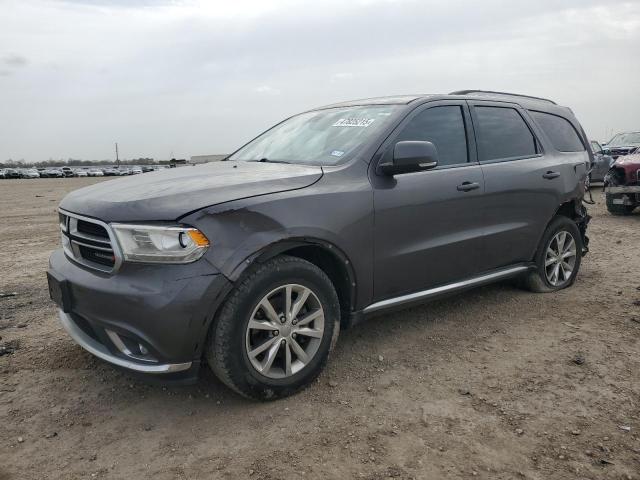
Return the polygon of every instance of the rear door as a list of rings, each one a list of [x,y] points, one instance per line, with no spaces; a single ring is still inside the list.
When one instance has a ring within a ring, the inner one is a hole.
[[[485,229],[484,252],[480,261],[482,270],[489,270],[517,263],[531,261],[544,229],[562,202],[566,181],[572,178],[575,185],[575,173],[567,159],[541,141],[541,133],[527,112],[518,105],[501,102],[469,101],[477,141],[478,157],[485,178],[485,194],[483,198]]]
[[[482,216],[478,205],[484,189],[481,169],[476,160],[474,139],[468,109],[464,101],[441,101],[427,103],[410,114],[387,140],[372,163],[371,179],[374,190],[375,223],[374,234],[375,249],[374,268],[374,300],[380,300],[418,291],[471,276],[478,271],[478,255],[482,240]],[[390,161],[395,143],[406,140],[432,141],[438,150],[439,164],[435,169],[390,177],[375,173],[375,164]]]

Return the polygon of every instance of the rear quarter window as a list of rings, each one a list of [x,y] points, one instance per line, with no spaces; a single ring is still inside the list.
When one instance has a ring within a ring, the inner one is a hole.
[[[536,111],[529,111],[534,120],[540,127],[548,137],[555,149],[561,152],[580,152],[586,150],[577,132],[571,123],[567,120],[559,116],[547,113]]]

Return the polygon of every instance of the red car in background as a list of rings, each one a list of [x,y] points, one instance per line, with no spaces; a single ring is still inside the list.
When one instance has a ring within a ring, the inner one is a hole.
[[[605,177],[604,182],[607,208],[609,212],[615,215],[628,215],[632,213],[636,207],[640,206],[640,146],[630,150],[628,154],[619,156]]]

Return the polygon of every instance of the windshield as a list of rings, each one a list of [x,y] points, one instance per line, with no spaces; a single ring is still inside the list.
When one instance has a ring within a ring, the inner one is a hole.
[[[264,161],[329,166],[338,164],[361,145],[376,134],[387,122],[392,113],[399,109],[398,105],[370,105],[351,107],[335,108],[304,113],[288,119],[258,137],[231,156],[228,160],[247,161]]]
[[[631,146],[640,145],[640,131],[635,133],[628,133],[618,134],[613,137],[606,146],[614,147],[619,146]]]

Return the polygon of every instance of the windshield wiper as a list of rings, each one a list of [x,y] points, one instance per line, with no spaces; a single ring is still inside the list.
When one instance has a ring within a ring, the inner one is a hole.
[[[253,162],[272,163],[276,163],[288,164],[292,163],[287,161],[281,160],[273,160],[266,158],[260,158],[262,159],[254,160],[248,160],[249,162]]]

